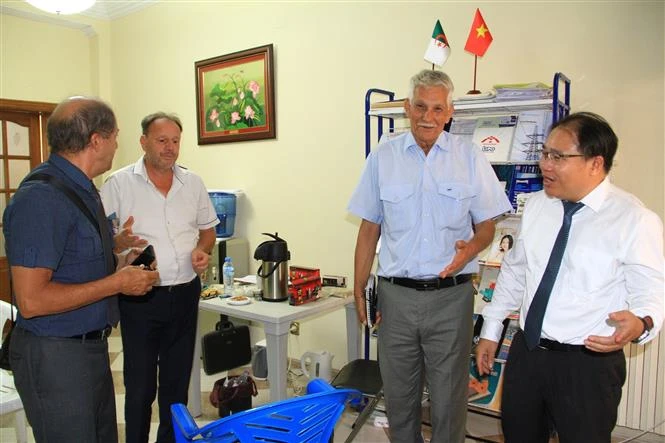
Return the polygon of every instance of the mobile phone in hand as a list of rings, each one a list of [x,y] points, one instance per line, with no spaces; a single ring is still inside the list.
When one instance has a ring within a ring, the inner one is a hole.
[[[154,262],[156,258],[153,246],[149,244],[141,253],[138,257],[137,256],[131,264],[133,266],[143,265],[147,268],[150,268],[150,265]]]

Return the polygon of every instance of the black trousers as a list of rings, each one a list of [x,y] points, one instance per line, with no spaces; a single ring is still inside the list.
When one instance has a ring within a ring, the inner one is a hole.
[[[617,411],[626,374],[624,354],[622,350],[610,353],[574,352],[551,351],[539,348],[528,351],[521,330],[514,336],[505,370],[502,400],[502,426],[506,443],[546,443],[549,439],[549,428],[552,423],[561,443],[610,443],[611,433],[616,423]]]
[[[157,375],[159,366],[159,382],[158,401],[160,422],[157,435],[157,443],[174,442],[170,408],[173,403],[187,403],[188,391],[193,359],[199,301],[201,286],[200,281],[197,277],[189,283],[170,287],[156,287],[144,297],[134,297],[124,296],[120,297],[121,330],[124,358],[124,383],[126,391],[125,402],[126,443],[148,443],[151,417],[151,406],[157,392]]]
[[[108,344],[106,340],[86,340],[36,336],[27,330],[17,327],[12,336],[10,356],[15,382],[36,442],[80,442],[117,443],[118,439],[114,389],[109,363]]]

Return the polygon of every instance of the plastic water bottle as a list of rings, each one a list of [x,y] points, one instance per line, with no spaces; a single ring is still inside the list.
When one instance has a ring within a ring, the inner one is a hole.
[[[222,269],[223,276],[224,296],[229,297],[233,296],[234,292],[234,267],[231,260],[231,257],[226,257]]]

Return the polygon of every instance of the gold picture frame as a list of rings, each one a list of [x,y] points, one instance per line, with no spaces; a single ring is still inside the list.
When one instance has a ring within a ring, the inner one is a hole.
[[[198,141],[199,145],[276,138],[273,57],[273,44],[262,46],[195,62]]]

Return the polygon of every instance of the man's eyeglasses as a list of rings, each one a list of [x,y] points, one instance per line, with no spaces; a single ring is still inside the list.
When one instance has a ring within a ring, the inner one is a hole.
[[[550,160],[556,163],[560,163],[564,160],[568,158],[575,157],[584,157],[584,154],[566,154],[560,153],[556,151],[545,149],[543,149],[538,151],[540,155],[540,160]]]

